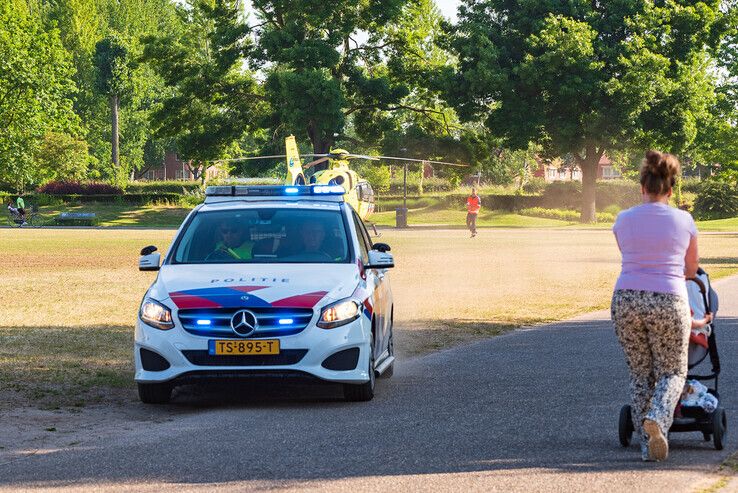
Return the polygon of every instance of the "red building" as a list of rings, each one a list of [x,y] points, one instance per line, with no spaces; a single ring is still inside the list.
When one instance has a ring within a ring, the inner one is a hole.
[[[532,176],[543,178],[546,182],[565,181],[582,181],[582,176],[581,169],[577,166],[570,167],[561,165],[560,162],[540,159],[538,162],[539,166]],[[597,175],[597,179],[616,179],[622,176],[611,160],[607,155],[603,155],[598,164]]]
[[[195,179],[186,162],[179,160],[175,152],[166,152],[163,163],[160,167],[151,167],[141,171],[136,177],[136,179],[143,180],[178,180],[191,181]],[[206,172],[206,178],[223,177],[224,171],[214,166],[210,166]]]

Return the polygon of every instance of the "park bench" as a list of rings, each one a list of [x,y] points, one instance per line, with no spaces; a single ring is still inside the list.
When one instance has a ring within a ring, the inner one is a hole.
[[[89,212],[61,212],[56,218],[56,223],[59,225],[86,225],[93,226],[96,220],[96,214]]]

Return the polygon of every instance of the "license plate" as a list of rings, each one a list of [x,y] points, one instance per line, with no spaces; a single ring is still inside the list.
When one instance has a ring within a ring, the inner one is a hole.
[[[259,340],[245,341],[223,340],[209,340],[209,355],[274,355],[280,353],[280,342],[277,338],[272,340]]]

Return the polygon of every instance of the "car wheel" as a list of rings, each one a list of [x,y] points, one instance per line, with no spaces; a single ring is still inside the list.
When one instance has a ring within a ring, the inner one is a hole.
[[[369,381],[361,384],[344,384],[343,386],[344,400],[351,402],[360,402],[373,400],[374,394],[374,390],[376,381],[375,372],[374,345],[374,334],[372,334],[372,339],[370,347],[370,355],[368,369]]]
[[[170,401],[173,387],[170,383],[153,383],[151,384],[137,383],[139,398],[143,403],[150,404],[165,404]]]

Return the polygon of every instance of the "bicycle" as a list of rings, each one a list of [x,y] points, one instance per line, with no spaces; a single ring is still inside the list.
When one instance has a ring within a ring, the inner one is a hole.
[[[19,212],[8,209],[7,212],[7,222],[12,227],[25,227],[25,226],[37,228],[42,226],[42,219],[38,211],[38,207],[34,205],[27,210],[25,216],[25,224]]]

